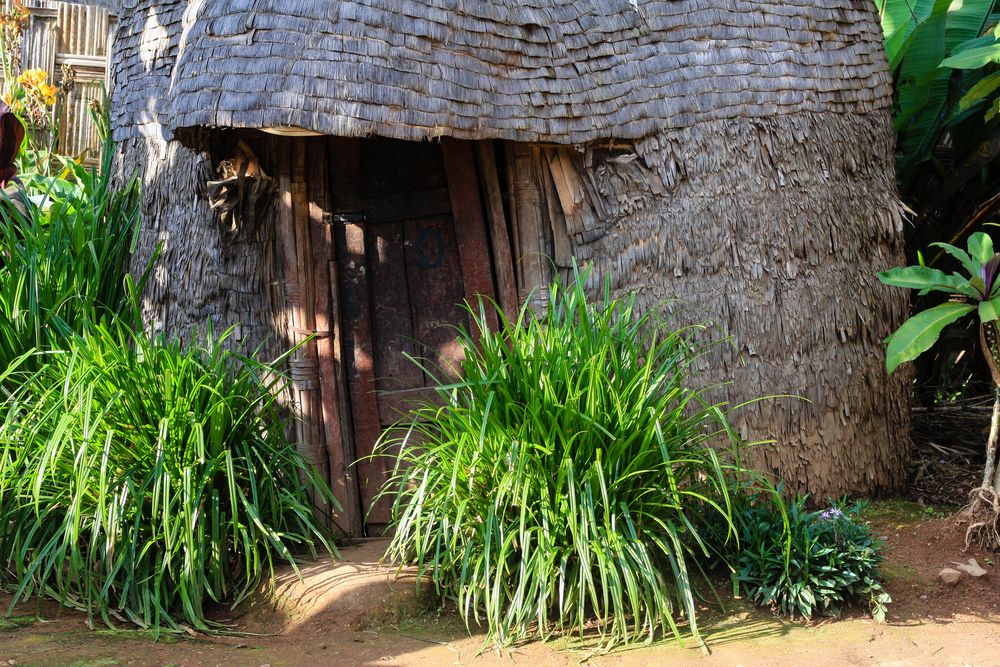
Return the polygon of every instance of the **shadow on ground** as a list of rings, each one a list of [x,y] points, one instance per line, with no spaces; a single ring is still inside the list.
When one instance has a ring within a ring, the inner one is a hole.
[[[324,559],[302,565],[300,578],[288,568],[280,570],[273,596],[260,595],[236,613],[218,609],[217,619],[229,623],[240,635],[219,638],[162,636],[155,642],[147,632],[88,629],[85,617],[44,602],[21,605],[7,621],[0,621],[0,665],[74,666],[123,665],[243,665],[275,667],[305,665],[531,665],[737,665],[909,665],[996,664],[995,646],[1000,639],[1000,609],[993,609],[1000,593],[994,572],[961,588],[943,588],[934,578],[938,560],[953,557],[957,529],[945,518],[881,513],[872,521],[893,547],[886,568],[889,592],[896,598],[887,624],[878,625],[859,611],[840,620],[807,624],[786,622],[737,599],[724,611],[706,606],[699,615],[699,625],[712,653],[707,659],[689,636],[682,649],[671,638],[643,647],[604,653],[593,639],[558,638],[545,643],[530,643],[499,653],[485,646],[481,633],[471,637],[458,614],[438,607],[432,595],[416,595],[414,574],[378,564],[386,543],[374,540],[343,548],[344,561]]]

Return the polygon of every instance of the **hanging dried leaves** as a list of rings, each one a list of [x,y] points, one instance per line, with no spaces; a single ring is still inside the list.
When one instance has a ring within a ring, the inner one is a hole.
[[[263,170],[257,157],[246,143],[240,139],[233,148],[231,157],[221,160],[216,169],[217,180],[209,181],[206,185],[211,208],[217,213],[221,232],[232,242],[250,240],[261,223],[272,219],[274,211],[274,199],[278,185]]]

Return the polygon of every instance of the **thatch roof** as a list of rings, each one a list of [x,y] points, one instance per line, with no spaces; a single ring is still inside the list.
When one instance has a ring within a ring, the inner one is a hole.
[[[179,0],[123,0],[116,69],[119,137],[164,127],[169,132],[192,126],[262,127],[291,125],[326,134],[357,136],[373,134],[408,139],[439,135],[575,143],[604,138],[633,139],[706,120],[743,116],[762,117],[791,111],[868,111],[889,104],[891,85],[876,17],[870,0],[242,0],[198,2]]]

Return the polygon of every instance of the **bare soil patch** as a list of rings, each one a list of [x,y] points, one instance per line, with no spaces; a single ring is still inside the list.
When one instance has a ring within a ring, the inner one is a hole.
[[[9,620],[0,622],[0,665],[74,666],[123,665],[269,665],[273,667],[307,665],[580,665],[807,665],[998,665],[996,649],[1000,642],[1000,556],[964,549],[964,527],[953,518],[936,516],[911,502],[876,503],[869,513],[873,524],[891,547],[886,566],[887,586],[894,599],[886,625],[875,624],[860,610],[842,619],[793,624],[736,600],[725,612],[707,607],[699,619],[713,654],[705,657],[690,640],[683,649],[667,639],[652,646],[604,654],[594,644],[566,638],[526,644],[504,654],[485,649],[481,635],[470,636],[455,612],[436,608],[432,599],[415,596],[413,579],[377,565],[384,543],[370,542],[343,549],[346,562],[321,561],[304,566],[301,581],[288,570],[280,573],[277,596],[260,600],[236,614],[219,609],[219,620],[227,620],[244,635],[223,638],[166,636],[155,641],[148,633],[88,629],[85,617],[44,602],[21,605]],[[954,587],[940,583],[936,574],[952,560],[965,560],[972,556],[987,568],[988,574],[977,581],[967,577]]]

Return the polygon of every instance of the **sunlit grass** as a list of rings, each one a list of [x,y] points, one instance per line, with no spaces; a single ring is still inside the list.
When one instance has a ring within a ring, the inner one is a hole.
[[[497,309],[500,331],[490,331],[484,305],[470,312],[478,335],[461,333],[466,356],[462,382],[438,386],[441,404],[427,405],[416,411],[403,437],[382,443],[385,448],[400,447],[394,475],[382,494],[393,500],[391,559],[415,563],[442,595],[454,598],[468,623],[484,622],[490,639],[504,645],[528,637],[571,632],[596,635],[603,646],[689,632],[700,641],[696,620],[695,582],[700,560],[715,557],[703,534],[709,521],[726,536],[732,526],[729,490],[737,470],[736,439],[720,406],[710,404],[697,389],[691,363],[700,352],[693,329],[674,331],[637,310],[633,299],[614,300],[607,290],[599,306],[588,302],[580,275],[572,285],[552,285],[547,312],[536,317],[527,305],[512,322]]]
[[[284,381],[271,366],[227,351],[223,341],[208,333],[206,343],[186,345],[117,327],[95,325],[88,334],[70,341],[65,351],[52,353],[39,370],[7,369],[7,385],[17,387],[0,406],[0,579],[13,584],[14,602],[33,596],[49,597],[112,625],[117,618],[148,628],[215,630],[205,607],[210,602],[237,604],[273,575],[276,560],[295,562],[297,552],[332,551],[310,496],[334,506],[332,493],[286,439],[276,400],[278,385]]]
[[[132,317],[129,305],[132,295],[124,277],[140,218],[140,194],[138,181],[133,180],[118,188],[113,186],[111,174],[111,140],[106,140],[104,165],[98,169],[72,164],[72,180],[23,176],[31,188],[15,195],[19,204],[12,204],[5,192],[0,203],[0,369],[6,368],[17,358],[29,351],[60,349],[66,339],[83,332],[91,325],[123,316]],[[22,362],[36,366],[44,360],[40,357]]]

